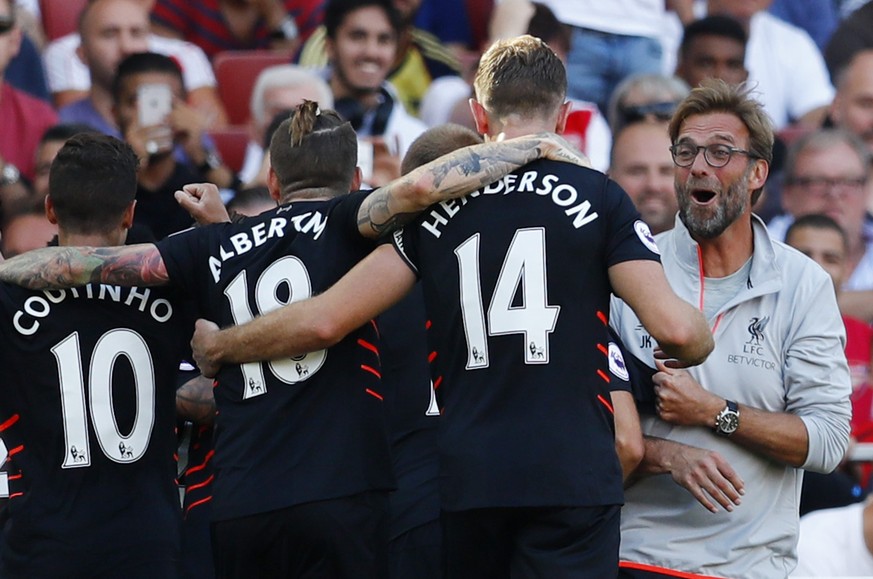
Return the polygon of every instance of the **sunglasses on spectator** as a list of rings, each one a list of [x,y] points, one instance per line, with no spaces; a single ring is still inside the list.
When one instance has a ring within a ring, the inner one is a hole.
[[[677,107],[677,102],[660,102],[641,105],[623,105],[618,109],[624,118],[626,123],[631,123],[642,120],[648,117],[652,116],[659,120],[666,121],[671,119]]]
[[[11,16],[7,15],[5,16],[0,16],[0,35],[5,34],[14,28],[15,24],[15,19]]]

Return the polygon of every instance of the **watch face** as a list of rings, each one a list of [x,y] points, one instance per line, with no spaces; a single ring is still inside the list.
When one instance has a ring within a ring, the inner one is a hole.
[[[738,415],[733,412],[726,412],[720,416],[719,423],[719,430],[724,433],[733,433],[738,427]]]

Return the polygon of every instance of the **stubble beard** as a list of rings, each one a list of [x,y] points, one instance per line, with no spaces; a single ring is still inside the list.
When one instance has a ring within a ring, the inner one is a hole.
[[[694,188],[677,184],[677,196],[679,207],[679,217],[693,236],[704,239],[714,239],[720,235],[745,212],[750,201],[747,182],[753,168],[751,164],[740,179],[735,180],[724,192],[720,192],[715,206],[699,207],[694,204],[689,191]]]

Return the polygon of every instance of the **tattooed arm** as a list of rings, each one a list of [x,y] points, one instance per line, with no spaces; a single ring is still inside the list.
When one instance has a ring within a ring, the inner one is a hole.
[[[379,237],[407,223],[418,213],[435,203],[464,195],[499,179],[511,172],[537,159],[544,158],[590,167],[589,161],[559,136],[549,133],[541,133],[499,142],[493,142],[465,147],[418,168],[370,194],[361,205],[358,215],[359,230],[363,236],[373,238]]]
[[[176,392],[176,415],[197,424],[204,425],[213,424],[216,408],[213,389],[213,380],[200,375],[183,384]]]
[[[12,283],[32,289],[48,289],[78,286],[93,282],[132,286],[157,286],[169,284],[169,280],[165,265],[156,246],[152,244],[138,244],[129,246],[107,248],[81,247],[50,247],[33,250],[0,263],[0,281]]]

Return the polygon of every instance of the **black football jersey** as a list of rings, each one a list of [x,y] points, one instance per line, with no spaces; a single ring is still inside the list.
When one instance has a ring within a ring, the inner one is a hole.
[[[430,375],[429,360],[432,356],[427,346],[427,322],[421,287],[418,283],[403,300],[379,316],[377,320],[380,336],[383,376],[382,381],[389,424],[394,472],[397,479],[397,488],[389,498],[390,522],[390,535],[392,539],[410,530],[439,518],[439,493],[438,489],[439,463],[437,451],[437,431],[439,411],[434,388]]]
[[[620,468],[614,448],[614,431],[609,394],[612,389],[607,318],[611,289],[607,268],[626,260],[658,260],[657,248],[626,193],[600,172],[563,163],[539,160],[464,198],[435,205],[395,236],[395,247],[421,278],[436,352],[435,369],[443,379],[437,393],[443,410],[439,437],[443,507],[450,510],[505,506],[590,505],[620,504],[623,500]]]
[[[0,577],[92,577],[112,573],[138,577],[132,569],[163,561],[168,565],[177,561],[180,538],[180,505],[175,479],[175,375],[191,330],[189,317],[182,315],[170,293],[153,288],[125,288],[97,284],[73,289],[37,292],[0,284],[0,306],[4,379],[0,394],[0,435],[9,453],[9,491],[8,518],[2,532]]]
[[[393,487],[382,394],[376,327],[372,322],[355,331],[333,347],[290,359],[226,366],[219,372],[215,394],[218,411],[215,427],[215,479],[213,491],[213,518],[223,520],[260,513],[299,504]],[[359,235],[356,214],[367,192],[359,192],[325,201],[297,201],[241,221],[185,231],[157,243],[172,281],[197,298],[204,316],[222,326],[241,324],[285,304],[325,291],[372,249],[374,244]]]

